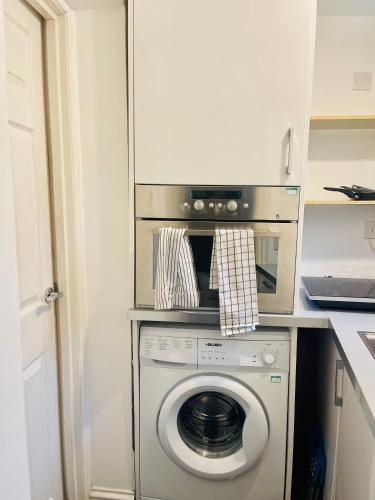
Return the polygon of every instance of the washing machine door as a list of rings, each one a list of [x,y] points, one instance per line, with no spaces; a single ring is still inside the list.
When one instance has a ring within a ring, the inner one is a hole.
[[[214,479],[224,479],[236,477],[258,463],[267,445],[269,433],[268,420],[264,409],[257,396],[247,387],[238,380],[222,375],[201,374],[185,379],[171,390],[162,403],[158,418],[158,434],[162,447],[171,460],[181,468],[199,477]]]

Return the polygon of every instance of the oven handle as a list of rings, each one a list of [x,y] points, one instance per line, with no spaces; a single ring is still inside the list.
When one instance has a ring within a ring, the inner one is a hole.
[[[185,228],[187,229],[186,234],[188,236],[214,236],[215,234],[215,229],[210,230],[200,229],[193,229]],[[280,238],[280,232],[268,230],[264,230],[262,231],[254,231],[254,237],[267,237]],[[158,235],[160,231],[160,228],[155,228],[152,232],[153,234]]]

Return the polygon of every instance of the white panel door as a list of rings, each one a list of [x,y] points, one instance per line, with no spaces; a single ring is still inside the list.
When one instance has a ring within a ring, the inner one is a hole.
[[[20,301],[20,316],[22,335],[25,395],[31,483],[33,500],[63,500],[60,443],[57,372],[55,318],[54,304],[45,304],[43,299],[46,288],[53,285],[53,273],[48,176],[44,89],[43,78],[43,23],[39,15],[20,0],[5,0],[5,34],[8,94],[10,150],[14,182]]]
[[[258,0],[134,0],[134,96],[135,178],[137,183],[194,184],[257,184],[270,185],[299,184],[302,159],[302,148],[309,112],[308,85],[312,63],[315,0],[290,0],[280,1]],[[292,173],[288,175],[285,168],[289,154]],[[294,130],[291,139],[293,147],[289,151],[289,133],[290,128]]]
[[[335,500],[374,500],[375,496],[375,438],[366,419],[363,408],[360,403],[359,396],[356,392],[345,369],[343,383],[343,406],[341,412],[337,456],[336,479],[336,489]]]

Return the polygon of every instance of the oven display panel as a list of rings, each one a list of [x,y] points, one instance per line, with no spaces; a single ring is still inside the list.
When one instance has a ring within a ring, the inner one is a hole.
[[[238,200],[242,199],[242,191],[236,190],[192,190],[190,194],[190,199],[195,200]]]

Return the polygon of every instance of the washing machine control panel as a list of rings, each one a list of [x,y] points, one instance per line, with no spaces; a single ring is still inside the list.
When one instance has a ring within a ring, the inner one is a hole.
[[[198,365],[216,365],[235,366],[262,367],[276,369],[288,369],[289,365],[289,341],[254,341],[226,340],[198,339]]]
[[[194,365],[198,368],[212,366],[267,368],[278,370],[289,371],[289,348],[290,342],[286,340],[274,340],[270,341],[226,339],[209,339],[182,337],[142,335],[140,341],[140,356],[141,364],[149,364],[162,366],[166,364],[185,365]]]

